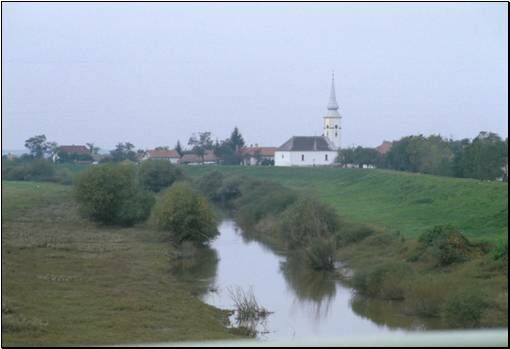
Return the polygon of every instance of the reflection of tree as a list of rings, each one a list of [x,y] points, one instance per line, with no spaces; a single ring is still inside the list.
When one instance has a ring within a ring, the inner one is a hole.
[[[170,263],[170,269],[172,274],[180,281],[190,283],[193,287],[193,291],[197,293],[200,296],[213,289],[215,282],[219,258],[218,259],[217,251],[208,247],[196,247],[190,244],[190,245],[183,244],[183,245],[179,247],[180,251],[176,256],[172,256]]]
[[[439,319],[421,319],[414,316],[406,315],[405,304],[400,301],[386,301],[378,299],[369,298],[355,294],[351,300],[351,306],[354,312],[361,317],[366,318],[381,326],[385,326],[391,329],[406,329],[411,330],[438,329],[441,325]]]
[[[313,305],[316,318],[318,320],[327,316],[329,310],[334,300],[336,293],[336,282],[332,273],[326,272],[316,271],[304,264],[302,256],[297,255],[289,256],[285,261],[281,263],[280,269],[288,284],[293,290],[297,298],[301,302],[307,302]]]

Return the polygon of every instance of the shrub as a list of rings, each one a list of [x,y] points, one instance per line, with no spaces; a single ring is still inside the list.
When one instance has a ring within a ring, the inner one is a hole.
[[[457,327],[468,328],[477,327],[480,323],[482,316],[488,305],[485,300],[485,296],[480,292],[471,290],[453,296],[448,299],[444,309],[444,317],[453,325]]]
[[[177,180],[181,179],[183,176],[181,170],[167,161],[161,160],[145,160],[140,167],[140,179],[144,187],[145,188],[154,192],[158,192],[165,188],[170,186]]]
[[[224,175],[218,170],[213,171],[208,173],[199,179],[198,184],[199,189],[209,200],[214,201],[219,201],[218,190],[223,184]]]
[[[337,234],[337,238],[339,245],[344,246],[353,243],[358,242],[373,234],[374,230],[370,227],[365,225],[359,226],[346,226],[341,228]]]
[[[205,197],[193,191],[188,185],[181,183],[177,183],[167,190],[158,201],[154,210],[154,216],[158,226],[162,230],[170,232],[175,240],[179,243],[186,241],[190,241],[199,244],[206,243],[218,235],[215,216],[214,213],[209,206]]]
[[[143,191],[136,177],[136,171],[134,167],[129,165],[121,165],[105,164],[89,168],[78,176],[75,185],[75,192],[82,214],[90,218],[95,221],[106,224],[117,224],[129,226],[146,220],[150,214],[151,208],[154,202],[153,196]]]
[[[494,260],[508,260],[508,241],[498,243],[491,251],[491,254]]]
[[[281,225],[279,229],[284,239],[290,247],[308,246],[312,242],[322,239],[332,237],[339,227],[339,220],[334,209],[314,199],[310,198],[301,197],[286,211],[281,220]]]
[[[405,292],[406,284],[412,276],[412,270],[404,263],[391,263],[375,267],[371,270],[358,272],[354,275],[353,282],[353,286],[357,291],[358,293],[373,297],[390,300],[400,300],[405,298]]]
[[[334,270],[334,259],[336,248],[336,244],[334,239],[327,239],[323,238],[310,242],[309,246],[305,250],[308,263],[313,269],[318,270]]]
[[[436,257],[440,265],[446,266],[456,262],[460,262],[464,261],[471,246],[466,237],[456,228],[450,225],[443,225],[439,226],[436,226],[431,230],[421,235],[418,240],[419,244],[419,248],[423,251],[429,250],[434,257]]]

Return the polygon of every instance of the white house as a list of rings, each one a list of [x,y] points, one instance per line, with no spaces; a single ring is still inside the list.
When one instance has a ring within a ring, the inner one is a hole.
[[[278,148],[275,153],[275,166],[320,166],[331,165],[335,162],[341,143],[341,116],[338,111],[339,108],[336,99],[334,80],[333,75],[329,101],[327,107],[327,111],[323,121],[323,136],[296,136],[292,137]]]
[[[168,161],[173,164],[174,164],[178,163],[180,159],[180,155],[179,154],[176,150],[172,149],[157,148],[157,149],[147,151],[143,158],[141,159],[146,160],[150,159],[155,160],[163,160]]]

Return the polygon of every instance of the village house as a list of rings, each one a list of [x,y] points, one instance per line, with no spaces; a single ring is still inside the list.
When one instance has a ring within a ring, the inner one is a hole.
[[[333,75],[329,101],[327,107],[327,112],[323,119],[323,136],[296,136],[292,137],[280,146],[275,152],[275,166],[320,166],[331,165],[335,163],[341,143],[341,116],[338,111],[339,107],[337,103]]]
[[[156,148],[158,149],[148,150],[142,158],[142,160],[163,160],[168,161],[173,164],[178,164],[181,158],[179,154],[176,150],[172,149],[170,149]]]
[[[391,148],[392,146],[392,142],[387,141],[383,141],[383,143],[375,148],[378,152],[382,155],[386,154]]]
[[[274,160],[275,152],[277,148],[275,147],[262,147],[250,145],[249,147],[243,147],[240,152],[243,158],[242,164],[246,166],[261,165],[274,165]]]
[[[184,164],[190,165],[211,164],[216,164],[218,163],[218,159],[212,150],[207,150],[204,155],[203,157],[194,153],[185,153],[180,160],[179,163]]]
[[[83,145],[63,145],[57,147],[55,152],[51,158],[53,162],[61,160],[68,159],[76,161],[92,161],[93,159],[90,152],[89,148]]]

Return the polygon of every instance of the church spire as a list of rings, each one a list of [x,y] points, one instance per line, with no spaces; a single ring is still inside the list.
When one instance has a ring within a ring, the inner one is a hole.
[[[339,107],[336,100],[335,86],[334,83],[334,72],[332,72],[332,81],[330,94],[329,101],[327,107],[328,110],[335,110],[335,111],[339,109]]]

